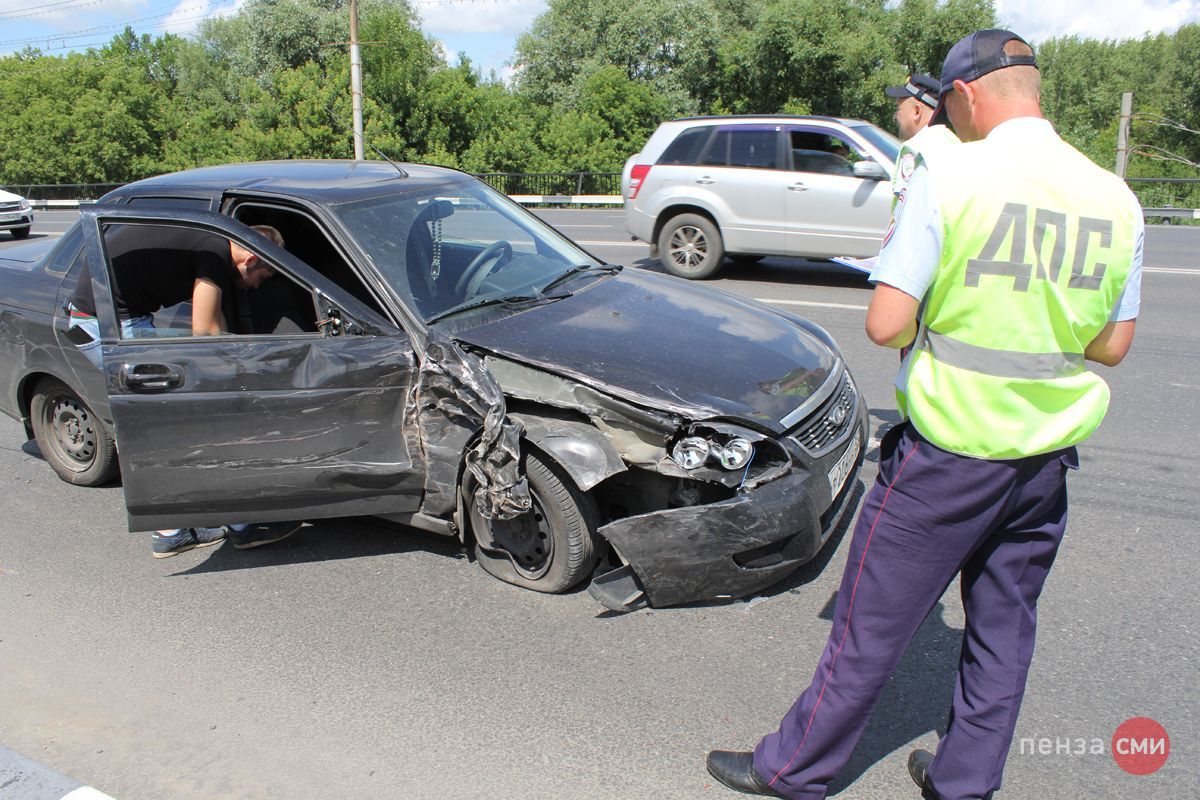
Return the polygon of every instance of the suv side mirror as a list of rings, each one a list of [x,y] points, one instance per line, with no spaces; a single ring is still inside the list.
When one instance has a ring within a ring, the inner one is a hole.
[[[853,164],[852,168],[854,176],[862,179],[877,180],[885,180],[889,177],[886,171],[881,165],[874,161],[870,160],[862,160]]]

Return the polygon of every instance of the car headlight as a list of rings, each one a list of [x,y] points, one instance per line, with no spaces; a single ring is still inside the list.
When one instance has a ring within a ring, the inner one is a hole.
[[[671,454],[672,459],[681,467],[688,470],[696,469],[706,462],[710,453],[710,444],[706,439],[696,436],[689,436],[678,441],[672,449]]]
[[[753,457],[754,447],[748,440],[741,438],[733,438],[723,446],[714,448],[714,452],[723,467],[729,470],[736,470],[744,468]]]
[[[32,208],[28,200],[22,197],[19,204],[19,211],[28,211]]]

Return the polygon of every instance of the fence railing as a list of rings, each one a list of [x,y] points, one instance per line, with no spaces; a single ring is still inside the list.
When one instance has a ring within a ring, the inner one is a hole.
[[[480,173],[476,176],[506,195],[555,198],[549,202],[568,202],[566,198],[577,196],[607,196],[619,198],[621,173],[576,172],[572,173]],[[1200,178],[1128,178],[1127,182],[1140,201],[1147,219],[1200,218]],[[118,183],[75,183],[71,184],[20,184],[0,185],[4,189],[26,197],[33,201],[56,201],[93,200],[122,185]]]
[[[620,173],[577,172],[573,173],[482,173],[475,175],[505,195],[563,196],[590,195],[620,196]],[[36,201],[73,200],[93,200],[124,184],[120,183],[74,183],[70,184],[20,184],[0,185],[1,188]]]
[[[1142,205],[1144,215],[1149,219],[1160,218],[1167,220],[1175,218],[1200,219],[1200,178],[1127,178],[1126,180]]]

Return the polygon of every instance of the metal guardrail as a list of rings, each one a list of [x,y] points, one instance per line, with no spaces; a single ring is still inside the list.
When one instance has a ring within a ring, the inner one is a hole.
[[[1200,219],[1200,178],[1126,178],[1126,182],[1134,192],[1142,206],[1144,216],[1148,218],[1159,217],[1166,219],[1176,218],[1191,219]]]
[[[499,191],[526,205],[620,205],[622,201],[620,190],[621,173],[578,172],[574,173],[481,173],[474,175]],[[0,188],[28,198],[35,208],[74,207],[80,203],[95,200],[125,183],[111,183],[30,184],[0,185]]]
[[[479,173],[475,175],[501,192],[526,205],[621,205],[620,173],[575,172],[571,173]],[[1126,178],[1127,182],[1138,197],[1146,217],[1200,219],[1200,178]],[[81,201],[93,200],[124,184],[120,183],[75,183],[71,184],[13,184],[0,187],[26,197],[38,207],[71,207]]]

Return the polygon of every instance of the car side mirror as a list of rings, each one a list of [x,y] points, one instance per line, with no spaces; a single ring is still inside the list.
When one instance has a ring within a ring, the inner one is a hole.
[[[885,180],[889,177],[885,169],[877,162],[870,160],[862,160],[853,164],[853,172],[854,176],[862,179],[877,180]]]

